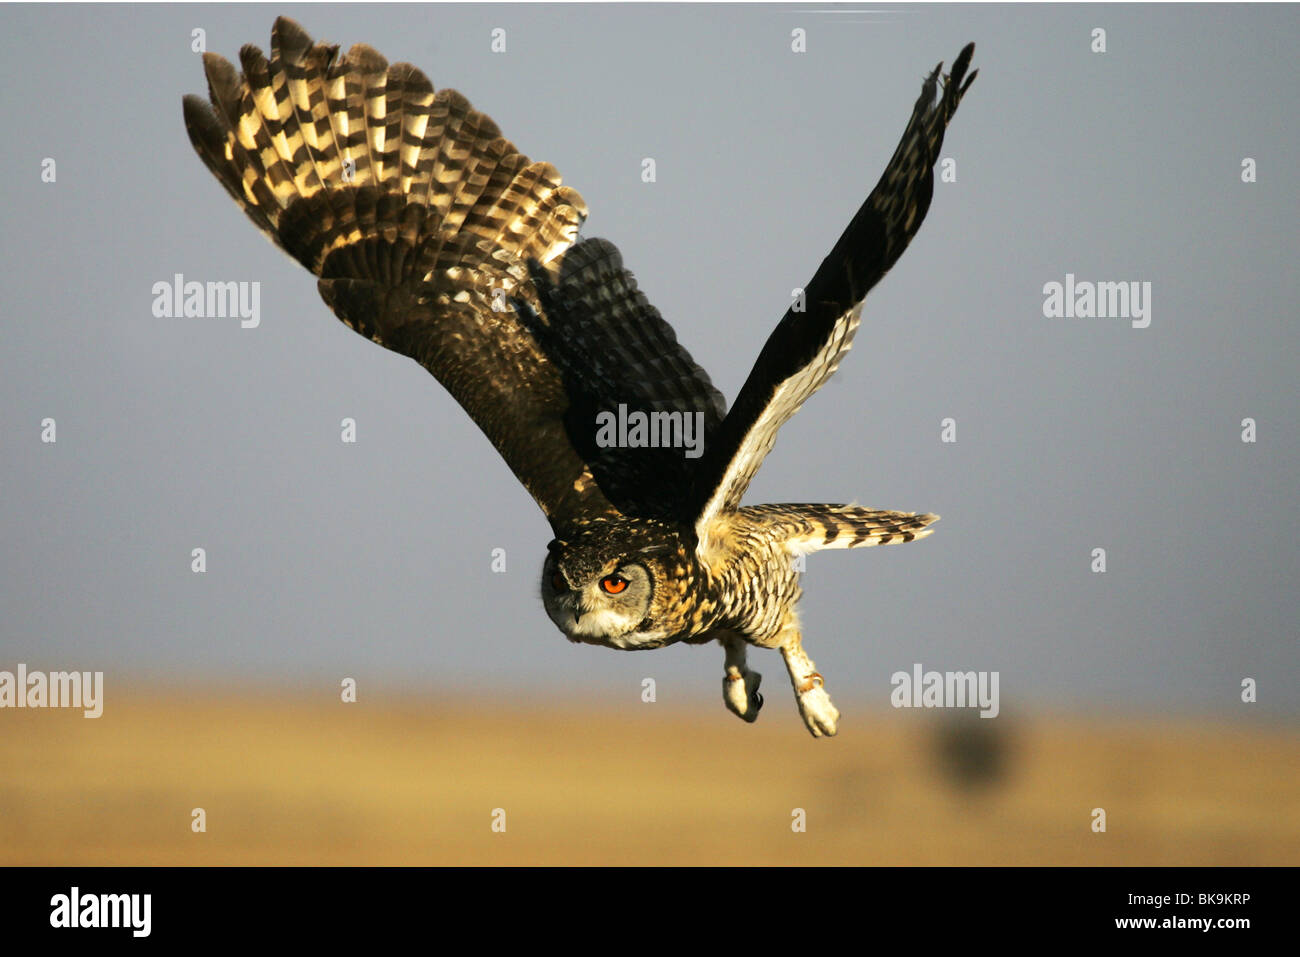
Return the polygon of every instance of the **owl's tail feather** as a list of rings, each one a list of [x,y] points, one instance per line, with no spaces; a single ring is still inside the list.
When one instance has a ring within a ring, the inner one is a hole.
[[[939,515],[869,509],[854,505],[810,504],[782,504],[745,507],[739,511],[767,522],[792,554],[805,554],[823,549],[861,547],[911,542],[929,536],[934,530],[928,527],[939,520]]]
[[[572,244],[588,210],[576,191],[563,186],[553,166],[532,162],[503,137],[495,124],[453,89],[437,90],[419,70],[407,63],[390,64],[373,48],[360,43],[340,57],[338,47],[316,42],[295,22],[281,16],[273,27],[270,59],[254,45],[240,49],[241,72],[217,54],[204,54],[210,101],[186,95],[183,106],[187,130],[198,155],[259,228],[294,258],[325,280],[340,276],[390,285],[426,278],[437,266],[486,264],[495,249],[522,264],[531,258],[547,264]]]

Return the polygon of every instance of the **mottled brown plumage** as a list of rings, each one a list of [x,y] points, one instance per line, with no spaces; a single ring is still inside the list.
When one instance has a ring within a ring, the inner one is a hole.
[[[724,702],[746,721],[758,714],[760,677],[745,666],[746,645],[781,649],[806,724],[813,735],[834,734],[838,715],[803,648],[794,609],[800,593],[795,560],[811,550],[914,541],[938,517],[831,504],[741,506],[741,499],[783,423],[828,379],[850,347],[864,296],[900,256],[927,213],[943,131],[975,74],[966,75],[973,47],[961,51],[937,101],[939,68],[929,78],[885,174],[806,288],[805,309],[792,308],[768,339],[732,410],[641,291],[611,242],[577,237],[587,206],[550,164],[530,161],[455,90],[436,90],[420,71],[359,44],[340,57],[338,47],[314,42],[296,23],[281,17],[273,28],[270,58],[251,45],[240,50],[242,73],[218,55],[204,55],[210,98],[184,97],[185,124],[198,155],[260,230],[318,277],[320,294],[344,323],[370,340],[412,358],[434,374],[479,426],[545,513],[555,533],[543,570],[543,596],[549,616],[570,639],[630,650],[716,640],[725,648]],[[650,423],[652,442],[637,444],[636,423],[613,444],[597,424],[616,409]],[[696,433],[702,458],[672,445]]]

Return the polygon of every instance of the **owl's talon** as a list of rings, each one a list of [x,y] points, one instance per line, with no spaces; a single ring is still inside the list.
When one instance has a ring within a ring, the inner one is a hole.
[[[728,673],[723,680],[724,703],[728,709],[748,723],[755,721],[763,704],[763,697],[757,692],[763,676],[759,672],[748,671],[741,673]]]

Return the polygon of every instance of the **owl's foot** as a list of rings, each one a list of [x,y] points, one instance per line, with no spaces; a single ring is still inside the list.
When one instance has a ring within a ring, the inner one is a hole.
[[[763,697],[757,692],[762,679],[761,674],[749,670],[746,664],[746,642],[736,634],[729,632],[718,633],[718,638],[725,651],[725,674],[723,680],[723,696],[725,705],[730,711],[749,723],[755,721],[763,704]]]
[[[807,728],[814,737],[831,736],[836,735],[839,713],[817,676],[819,683],[805,691],[798,692],[796,700],[802,717]]]
[[[760,673],[747,670],[729,669],[723,680],[723,691],[724,703],[730,711],[749,723],[755,721],[763,704],[763,698],[758,691],[762,678]]]
[[[829,737],[836,734],[839,714],[824,687],[824,680],[802,648],[800,633],[792,627],[787,629],[783,636],[780,649],[789,673],[800,713],[809,732],[815,737]]]

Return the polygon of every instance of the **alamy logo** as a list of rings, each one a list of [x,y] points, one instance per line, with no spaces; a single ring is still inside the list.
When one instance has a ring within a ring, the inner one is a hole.
[[[629,412],[626,405],[621,403],[616,411],[601,411],[596,414],[596,444],[601,448],[685,448],[685,458],[698,458],[702,455],[704,424],[704,412],[646,412],[638,410]]]
[[[25,664],[19,662],[16,672],[0,671],[0,708],[82,708],[85,718],[100,718],[103,708],[103,672],[28,672]]]
[[[995,718],[999,712],[999,672],[923,672],[921,663],[914,663],[912,673],[898,671],[891,676],[892,691],[890,698],[893,707],[956,708],[980,707],[980,718]]]
[[[260,282],[232,281],[186,282],[182,274],[174,274],[173,282],[160,281],[153,284],[152,293],[155,297],[152,306],[152,314],[158,318],[240,318],[242,328],[256,328],[260,323]]]
[[[1130,281],[1108,282],[1076,281],[1074,273],[1067,273],[1064,284],[1053,281],[1043,285],[1044,300],[1043,313],[1046,318],[1117,318],[1130,320],[1133,328],[1145,329],[1150,325],[1152,285],[1150,281]]]
[[[50,926],[56,928],[131,928],[134,937],[149,937],[151,930],[151,894],[82,894],[77,886],[73,886],[68,894],[56,894],[51,899]]]

